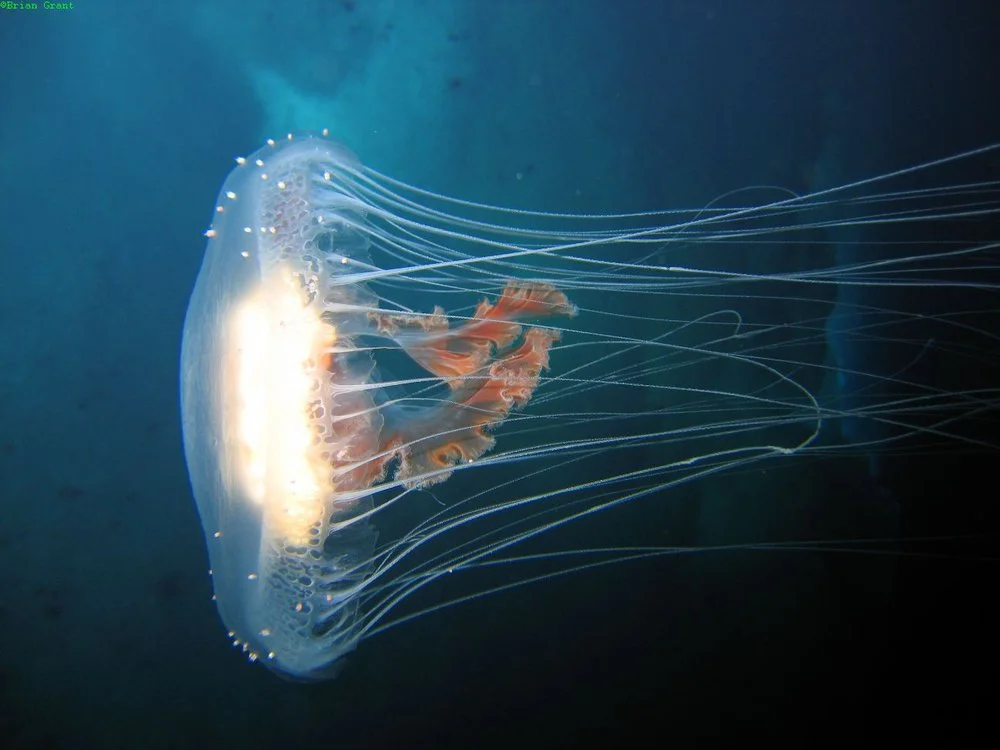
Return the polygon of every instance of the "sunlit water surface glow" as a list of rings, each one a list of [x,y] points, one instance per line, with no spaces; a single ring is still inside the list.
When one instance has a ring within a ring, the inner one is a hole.
[[[678,540],[663,512],[682,485],[727,471],[751,478],[769,466],[860,456],[867,460],[873,487],[884,457],[997,449],[976,427],[997,409],[998,356],[995,333],[1000,182],[995,179],[999,144],[807,195],[771,188],[746,188],[691,210],[588,216],[531,212],[456,200],[400,183],[350,158],[313,158],[307,172],[326,203],[312,206],[307,220],[334,223],[338,212],[350,216],[350,241],[364,245],[371,259],[336,282],[364,290],[362,309],[426,316],[439,304],[453,328],[470,322],[481,300],[496,301],[510,279],[542,282],[566,294],[577,313],[523,324],[559,333],[540,383],[528,402],[490,430],[497,444],[479,457],[401,477],[396,445],[367,457],[384,465],[385,477],[350,495],[350,511],[327,512],[323,535],[372,525],[379,533],[363,560],[352,560],[321,587],[332,605],[302,638],[337,639],[337,647],[322,652],[318,670],[289,668],[271,654],[274,668],[306,679],[331,675],[322,659],[338,661],[359,642],[428,613],[529,584],[640,559],[732,549],[837,550],[844,554],[892,550],[892,541],[859,522],[845,537],[792,539],[730,538],[705,532]],[[372,333],[354,338],[355,351],[372,353],[377,367],[368,386],[374,412],[414,413],[448,398],[448,386],[406,357],[395,340]],[[975,369],[983,387],[954,388],[936,366],[942,361],[955,370]],[[268,635],[229,633],[253,658],[268,662]],[[623,531],[615,517],[639,505],[649,526]],[[311,252],[335,255],[340,240],[335,232]],[[267,147],[241,168],[267,170]],[[201,511],[210,553],[216,528]],[[444,429],[412,442],[449,439]],[[327,560],[339,554],[328,541]]]

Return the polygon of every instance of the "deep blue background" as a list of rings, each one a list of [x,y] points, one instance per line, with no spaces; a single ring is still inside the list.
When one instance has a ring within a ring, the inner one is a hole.
[[[19,748],[262,748],[311,743],[332,747],[632,744],[647,733],[672,747],[748,741],[763,734],[785,745],[940,733],[956,742],[984,722],[985,701],[967,680],[996,667],[990,564],[903,559],[896,593],[867,618],[864,561],[845,561],[808,606],[788,599],[796,573],[816,564],[806,555],[787,566],[747,555],[633,568],[468,606],[446,617],[430,617],[364,645],[340,680],[317,688],[287,685],[229,651],[209,598],[202,537],[182,461],[176,386],[180,330],[216,193],[235,156],[253,151],[267,135],[326,126],[370,165],[407,181],[467,198],[549,210],[606,211],[696,206],[746,184],[780,184],[801,192],[999,140],[997,12],[982,2],[748,2],[421,1],[148,3],[79,1],[71,12],[0,11],[0,353],[0,745]],[[966,485],[985,465],[964,459],[924,468],[899,462],[880,467],[898,502],[904,535],[947,534],[990,529],[997,513]],[[745,492],[764,513],[791,486],[832,502],[864,477],[832,472],[764,479]]]

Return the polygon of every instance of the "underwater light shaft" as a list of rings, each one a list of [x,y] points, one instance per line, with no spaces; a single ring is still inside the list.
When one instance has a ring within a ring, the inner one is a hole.
[[[779,458],[916,451],[945,442],[976,450],[996,450],[969,425],[996,411],[999,388],[948,389],[924,365],[938,357],[980,368],[986,382],[1000,382],[994,330],[1000,184],[991,178],[1000,144],[802,197],[783,192],[732,194],[747,204],[653,213],[578,216],[498,208],[421,191],[366,168],[344,148],[320,136],[287,137],[240,161],[222,187],[183,331],[181,395],[186,459],[209,551],[216,602],[231,639],[253,659],[297,680],[328,678],[362,639],[433,610],[527,583],[621,561],[691,551],[645,544],[544,548],[552,532],[643,498],[664,499],[681,483]],[[463,593],[406,607],[443,575],[486,573]],[[955,164],[983,170],[982,180],[948,180]]]

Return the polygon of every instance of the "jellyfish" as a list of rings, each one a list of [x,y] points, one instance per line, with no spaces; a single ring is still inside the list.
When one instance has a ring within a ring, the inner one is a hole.
[[[648,213],[577,215],[514,210],[452,198],[402,183],[370,168],[324,133],[270,141],[235,167],[220,191],[184,326],[180,379],[185,456],[209,554],[215,603],[232,643],[282,676],[304,681],[332,678],[361,641],[430,612],[528,584],[633,560],[687,553],[682,546],[633,540],[546,546],[562,530],[596,520],[609,527],[616,511],[717,474],[852,452],[876,458],[922,438],[993,448],[966,430],[969,417],[996,409],[996,391],[954,392],[920,375],[932,351],[996,372],[988,324],[997,241],[988,233],[1000,210],[998,182],[935,185],[934,171],[995,154],[996,145],[805,195],[774,191],[755,201]],[[917,301],[947,298],[952,308],[876,305],[862,292],[920,290]],[[420,598],[435,582],[470,579],[441,600]],[[957,225],[975,230],[964,242],[925,239]],[[869,350],[892,353],[877,367]]]

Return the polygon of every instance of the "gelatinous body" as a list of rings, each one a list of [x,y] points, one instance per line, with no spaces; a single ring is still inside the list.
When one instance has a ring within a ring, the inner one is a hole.
[[[596,567],[713,549],[771,550],[777,518],[753,516],[767,465],[796,460],[822,489],[829,485],[817,462],[847,460],[863,486],[877,484],[881,455],[937,455],[940,447],[995,452],[992,441],[977,435],[979,419],[996,411],[996,260],[1000,186],[995,177],[995,145],[800,196],[761,188],[745,204],[625,215],[547,214],[494,207],[430,193],[379,174],[324,137],[288,138],[242,161],[223,186],[184,329],[181,381],[185,452],[210,555],[218,609],[234,641],[253,658],[294,679],[326,678],[361,640],[453,604]],[[805,503],[801,517],[829,516],[833,539],[889,539],[896,533],[894,502],[883,493],[841,492],[821,510],[776,482],[766,499],[790,517],[786,504]],[[645,501],[642,524],[619,528],[612,512]],[[671,510],[697,480],[697,513]],[[828,549],[813,535],[787,547]],[[956,183],[947,172],[958,165],[969,173]],[[703,489],[726,471],[735,481]]]
[[[388,480],[404,487],[422,487],[445,480],[454,466],[475,460],[493,445],[490,431],[531,398],[558,332],[544,328],[524,328],[519,321],[575,313],[565,296],[550,284],[511,280],[494,303],[483,300],[466,320],[450,323],[440,308],[425,313],[383,308],[365,279],[375,273],[369,250],[378,229],[369,223],[368,209],[340,176],[358,165],[347,151],[326,139],[310,137],[268,145],[241,163],[224,183],[184,327],[181,378],[183,426],[189,472],[208,545],[218,610],[234,641],[251,656],[288,675],[305,679],[321,678],[358,642],[358,597],[372,571],[378,529],[371,520],[373,487]],[[447,388],[447,394],[421,404],[378,403],[377,351],[391,347],[401,350]]]

